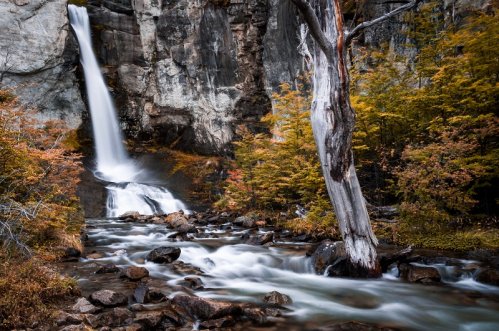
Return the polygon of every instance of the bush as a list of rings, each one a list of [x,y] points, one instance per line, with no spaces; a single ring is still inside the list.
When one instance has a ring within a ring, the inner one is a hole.
[[[0,306],[0,329],[12,329],[33,327],[37,327],[40,321],[47,325],[51,319],[51,311],[53,307],[67,296],[77,294],[77,285],[75,279],[61,277],[55,272],[33,260],[27,261],[6,261],[0,259],[0,261],[4,261],[0,265],[0,291],[1,295]]]

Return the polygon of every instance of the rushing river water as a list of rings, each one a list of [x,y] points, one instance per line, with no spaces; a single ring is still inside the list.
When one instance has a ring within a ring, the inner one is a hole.
[[[126,223],[117,220],[93,219],[87,221],[89,241],[94,245],[90,248],[105,255],[97,259],[84,259],[74,266],[73,274],[77,276],[85,295],[100,288],[112,288],[124,292],[129,291],[127,283],[117,281],[116,276],[106,276],[95,274],[95,263],[113,263],[121,267],[132,265],[146,267],[150,272],[150,276],[157,280],[156,285],[172,296],[182,289],[179,285],[188,274],[200,274],[196,270],[180,272],[168,264],[164,265],[144,261],[148,252],[159,246],[177,246],[182,250],[179,260],[192,265],[202,271],[201,277],[205,289],[196,291],[196,296],[246,302],[261,302],[264,294],[275,290],[290,296],[293,301],[286,314],[288,322],[304,330],[340,321],[360,321],[405,330],[471,330],[482,331],[499,329],[499,288],[478,283],[471,279],[472,273],[452,277],[452,266],[437,265],[447,285],[441,286],[417,285],[403,282],[390,272],[379,280],[356,280],[326,277],[314,274],[309,258],[305,256],[306,245],[292,242],[278,242],[274,247],[252,246],[241,243],[241,235],[248,230],[229,226],[207,226],[199,228],[200,233],[187,241],[176,241],[174,231],[166,229],[164,225]],[[462,265],[477,262],[461,260]]]

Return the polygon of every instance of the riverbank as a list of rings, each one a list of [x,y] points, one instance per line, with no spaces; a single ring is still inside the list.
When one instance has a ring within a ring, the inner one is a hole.
[[[397,256],[398,247],[381,247],[379,253],[385,260],[386,271],[380,280],[355,280],[343,277],[324,277],[324,273],[332,276],[338,269],[333,266],[341,256],[332,248],[338,245],[323,241],[307,242],[288,231],[271,227],[262,220],[254,220],[225,213],[209,212],[186,215],[175,213],[164,216],[144,216],[133,213],[114,219],[88,219],[84,237],[85,249],[81,258],[60,263],[64,273],[78,279],[82,297],[66,308],[56,328],[68,330],[107,327],[121,327],[133,330],[151,330],[160,329],[183,330],[216,328],[238,330],[364,330],[428,330],[429,319],[433,330],[448,330],[466,326],[472,329],[488,330],[498,326],[499,288],[476,281],[481,273],[497,274],[497,261],[495,255],[466,256],[443,256],[438,252],[414,252]]]

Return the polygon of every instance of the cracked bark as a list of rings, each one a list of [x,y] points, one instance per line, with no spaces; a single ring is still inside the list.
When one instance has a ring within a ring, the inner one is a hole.
[[[401,12],[414,7],[419,1],[415,0],[375,20],[363,23],[355,28],[349,33],[345,33],[339,0],[291,0],[299,10],[315,42],[313,53],[314,72],[313,77],[314,92],[311,113],[311,122],[316,143],[329,196],[334,208],[348,257],[351,277],[379,277],[381,273],[376,251],[377,240],[372,230],[368,213],[354,166],[352,150],[352,138],[355,122],[355,114],[350,104],[349,95],[349,74],[346,66],[348,42],[365,28],[379,23]]]

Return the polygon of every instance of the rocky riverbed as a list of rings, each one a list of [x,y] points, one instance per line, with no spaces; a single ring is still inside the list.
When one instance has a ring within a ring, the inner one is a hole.
[[[80,257],[75,252],[60,264],[66,273],[78,279],[83,296],[60,313],[56,326],[62,330],[82,330],[89,327],[104,330],[191,330],[196,329],[275,330],[495,330],[499,325],[499,296],[497,260],[493,255],[444,257],[434,253],[422,255],[414,250],[385,247],[380,251],[381,262],[385,271],[383,278],[378,280],[352,280],[341,272],[342,244],[330,242],[304,242],[287,231],[280,231],[266,225],[265,221],[223,213],[208,212],[186,215],[180,212],[161,216],[145,216],[132,212],[115,219],[89,219],[83,237],[85,250]]]

